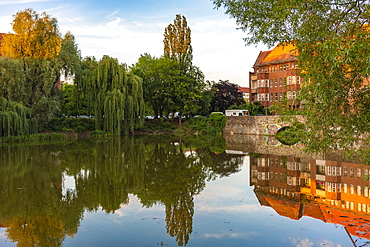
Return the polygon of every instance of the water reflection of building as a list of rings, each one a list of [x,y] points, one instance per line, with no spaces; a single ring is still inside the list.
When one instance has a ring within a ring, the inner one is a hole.
[[[319,219],[326,222],[343,225],[353,235],[370,239],[370,193],[369,189],[370,183],[367,179],[369,175],[369,169],[361,164],[337,161],[319,160],[313,160],[306,158],[286,157],[271,155],[251,155],[250,159],[251,179],[251,185],[254,185],[256,195],[261,205],[272,207],[279,214],[296,220],[304,216],[308,216]]]

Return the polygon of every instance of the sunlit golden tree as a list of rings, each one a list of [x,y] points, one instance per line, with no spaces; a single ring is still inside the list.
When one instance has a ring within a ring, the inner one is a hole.
[[[13,22],[11,22],[14,34],[9,34],[5,36],[1,53],[5,56],[9,56],[13,58],[21,58],[25,57],[38,58],[54,58],[58,56],[61,49],[62,41],[56,18],[52,17],[44,12],[40,15],[35,11],[29,8],[15,13]]]

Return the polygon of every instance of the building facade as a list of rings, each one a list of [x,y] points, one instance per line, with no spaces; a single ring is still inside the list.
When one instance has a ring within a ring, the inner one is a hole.
[[[269,107],[276,102],[280,102],[286,99],[293,108],[299,108],[300,104],[296,99],[298,93],[302,82],[301,78],[298,74],[298,67],[293,45],[284,45],[278,44],[273,50],[267,51],[261,51],[255,62],[253,67],[254,71],[249,73],[250,102],[259,101],[263,107]]]

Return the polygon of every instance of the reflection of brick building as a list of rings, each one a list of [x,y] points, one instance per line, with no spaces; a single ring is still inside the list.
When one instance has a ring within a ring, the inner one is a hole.
[[[250,98],[250,102],[260,101],[262,105],[266,107],[270,106],[275,102],[282,101],[285,97],[293,107],[299,107],[299,102],[294,101],[300,88],[301,80],[297,73],[298,70],[297,65],[297,60],[293,51],[294,46],[290,45],[283,46],[279,44],[273,50],[267,51],[262,51],[257,58],[253,67],[254,71],[250,73],[249,78]]]
[[[250,157],[251,180],[251,185],[254,185],[256,195],[261,205],[272,207],[279,214],[296,220],[300,218],[304,215],[319,219],[325,222],[343,225],[351,234],[356,236],[370,239],[370,182],[366,179],[369,174],[368,168],[360,164],[336,161],[314,160],[303,159],[292,157],[281,157],[273,155],[262,155],[258,157]]]

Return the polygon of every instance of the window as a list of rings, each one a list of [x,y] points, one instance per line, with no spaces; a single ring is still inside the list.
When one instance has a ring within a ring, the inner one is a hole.
[[[279,86],[278,85],[278,81],[279,80],[275,79],[275,87]]]
[[[354,185],[351,184],[350,187],[350,194],[354,194]]]
[[[350,177],[354,177],[354,168],[350,168]]]
[[[282,101],[283,97],[282,93],[280,93],[280,101]]]
[[[296,83],[299,84],[300,84],[300,76],[297,76],[296,79]]]
[[[292,76],[288,76],[287,81],[287,85],[291,85],[292,83]]]
[[[348,174],[347,167],[343,167],[343,176],[347,176]]]
[[[297,93],[298,92],[294,91],[292,93],[292,97],[294,100],[297,96]]]
[[[357,177],[360,178],[361,176],[361,168],[357,168]]]
[[[281,78],[279,78],[279,86],[282,86],[283,84],[283,79]]]
[[[360,196],[361,196],[361,186],[358,185],[357,188],[357,195]]]
[[[343,184],[343,191],[344,193],[348,193],[348,191],[347,184]]]

